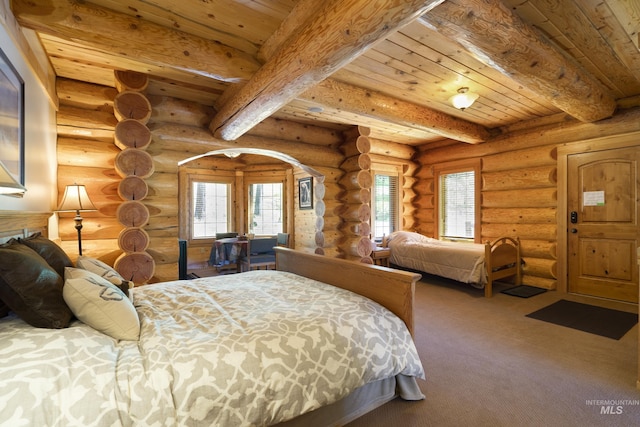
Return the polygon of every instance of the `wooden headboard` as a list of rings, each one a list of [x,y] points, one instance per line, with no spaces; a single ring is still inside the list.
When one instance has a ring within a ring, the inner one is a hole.
[[[52,214],[51,212],[12,211],[6,211],[0,210],[0,243],[3,243],[12,238],[23,237],[27,237],[32,234],[38,232],[42,232],[43,236],[48,237],[48,221]]]
[[[369,298],[384,306],[403,320],[411,333],[414,334],[414,305],[415,283],[422,278],[420,274],[408,272],[320,255],[300,252],[289,248],[276,247],[276,270],[286,271],[336,286],[359,294]]]

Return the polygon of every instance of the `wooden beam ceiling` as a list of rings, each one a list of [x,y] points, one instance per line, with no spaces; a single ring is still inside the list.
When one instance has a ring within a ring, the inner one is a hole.
[[[228,140],[236,139],[304,91],[309,89],[358,56],[368,48],[391,33],[445,0],[389,0],[372,2],[368,0],[328,0],[300,26],[293,28],[293,33],[282,45],[275,49],[273,56],[256,72],[252,78],[225,103],[214,117],[209,127],[217,137]]]
[[[331,79],[327,79],[302,93],[299,98],[306,100],[310,100],[317,104],[384,121],[430,132],[452,139],[473,144],[486,141],[491,133],[484,127],[443,113],[426,107],[404,101],[372,91],[370,91]]]
[[[316,103],[354,115],[470,143],[486,141],[494,132],[483,127],[419,105],[327,78],[335,71],[408,22],[420,16],[420,21],[459,42],[479,59],[527,88],[543,95],[559,108],[582,121],[594,121],[611,116],[616,106],[615,100],[597,80],[564,54],[540,32],[525,23],[499,0],[387,0],[376,2],[365,0],[329,0],[319,6],[316,0],[301,0],[259,51],[257,57],[216,42],[88,3],[71,0],[13,0],[12,9],[19,23],[24,27],[80,44],[89,45],[95,49],[126,61],[136,60],[148,64],[150,70],[165,68],[221,82],[228,88],[215,104],[218,110],[209,126],[219,138],[235,139],[294,99]]]
[[[591,122],[610,117],[616,109],[616,101],[600,83],[549,41],[543,34],[525,23],[499,0],[449,0],[420,18],[422,22],[459,43],[484,63],[497,69],[507,76],[550,100],[555,106],[581,121]]]
[[[84,2],[69,0],[13,0],[12,5],[13,12],[20,25],[68,40],[92,46],[101,51],[115,53],[119,56],[149,63],[178,69],[213,79],[228,82],[239,82],[249,79],[261,65],[257,60],[244,52],[192,35]]]

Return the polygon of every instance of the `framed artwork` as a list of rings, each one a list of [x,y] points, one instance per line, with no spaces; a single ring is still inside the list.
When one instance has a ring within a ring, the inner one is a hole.
[[[298,180],[299,192],[299,207],[301,210],[313,208],[313,177],[306,177]]]
[[[0,50],[0,160],[19,183],[25,185],[24,156],[24,82],[1,49]]]

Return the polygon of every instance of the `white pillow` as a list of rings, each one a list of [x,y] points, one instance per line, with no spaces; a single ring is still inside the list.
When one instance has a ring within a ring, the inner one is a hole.
[[[116,286],[96,274],[86,270],[67,267],[65,271],[65,283],[63,289],[63,298],[75,316],[80,320],[95,329],[116,339],[136,341],[139,337],[140,327],[138,315],[133,305],[127,296]]]
[[[116,285],[120,285],[125,280],[117,271],[107,264],[97,259],[84,256],[79,256],[76,262],[76,267],[78,267],[92,272],[102,277],[112,283]]]

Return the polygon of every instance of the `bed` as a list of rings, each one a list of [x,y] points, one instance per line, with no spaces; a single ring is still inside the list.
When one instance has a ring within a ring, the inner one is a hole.
[[[404,231],[396,231],[387,236],[383,244],[390,249],[390,262],[398,266],[462,282],[484,290],[485,297],[491,297],[493,292],[493,281],[514,276],[517,285],[521,284],[521,260],[519,239],[504,237],[482,244],[467,243],[437,240],[414,232]]]
[[[118,277],[90,269],[72,266],[50,247],[42,221],[49,216],[0,212],[3,264],[0,268],[0,298],[7,304],[7,282],[13,281],[24,257],[37,273],[31,282],[44,286],[43,281],[51,280],[62,287],[63,299],[71,311],[66,326],[61,309],[52,308],[52,301],[60,298],[49,294],[43,303],[57,324],[36,326],[23,319],[20,306],[0,317],[0,425],[321,425],[342,425],[398,396],[408,400],[424,399],[417,380],[425,375],[413,342],[413,292],[421,275],[277,248],[276,271],[259,271],[135,287],[127,299],[126,287],[116,285]],[[88,282],[100,289],[98,300],[87,292],[79,310],[71,296]],[[19,245],[28,246],[40,255],[50,270]],[[64,270],[65,280],[55,278],[55,269]],[[48,248],[38,251],[38,243]],[[33,231],[44,233],[34,238]]]

